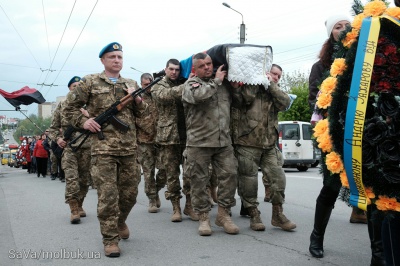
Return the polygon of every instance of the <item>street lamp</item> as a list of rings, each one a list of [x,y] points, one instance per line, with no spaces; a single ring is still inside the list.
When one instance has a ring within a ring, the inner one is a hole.
[[[245,26],[242,13],[241,13],[238,11],[230,7],[230,5],[225,2],[221,3],[226,7],[233,10],[234,11],[238,13],[242,16],[242,23],[240,25],[240,43],[243,44],[244,44],[245,40]]]

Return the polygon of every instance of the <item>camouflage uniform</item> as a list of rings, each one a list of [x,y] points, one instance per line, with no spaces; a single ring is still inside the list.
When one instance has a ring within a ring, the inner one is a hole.
[[[187,130],[187,145],[185,153],[187,161],[185,169],[191,178],[191,185],[192,203],[195,210],[201,213],[210,211],[211,207],[206,187],[210,180],[209,171],[209,165],[212,164],[213,169],[218,179],[218,205],[224,208],[229,208],[236,205],[235,196],[237,181],[237,161],[234,155],[231,139],[229,126],[230,122],[230,109],[232,101],[232,95],[238,95],[230,91],[237,91],[230,86],[229,82],[225,81],[220,85],[216,84],[219,79],[209,79],[203,80],[197,77],[188,80],[185,84],[182,99],[185,111]]]
[[[285,197],[284,193],[286,184],[286,178],[281,164],[282,158],[281,152],[277,149],[276,144],[278,136],[278,112],[284,110],[289,106],[290,100],[289,96],[279,88],[276,84],[271,82],[267,90],[262,86],[245,86],[240,90],[242,97],[242,103],[239,109],[240,114],[238,123],[236,139],[234,140],[235,146],[235,150],[239,166],[239,182],[238,190],[245,208],[254,207],[258,206],[257,196],[258,186],[258,169],[260,167],[264,175],[267,175],[271,180],[271,201],[273,205],[282,204]]]
[[[143,100],[148,104],[148,113],[145,117],[136,118],[137,139],[138,145],[138,161],[142,167],[144,176],[145,186],[145,193],[149,199],[156,199],[157,193],[166,185],[166,177],[164,169],[160,169],[155,176],[156,162],[158,158],[158,151],[155,146],[156,126],[158,114],[154,99],[152,97],[150,93],[144,93],[142,96]],[[160,167],[160,164],[156,165]]]
[[[137,105],[134,101],[115,116],[129,126],[128,132],[123,133],[111,124],[103,128],[104,140],[99,140],[96,134],[91,134],[91,175],[94,183],[97,188],[98,198],[97,212],[104,245],[108,245],[119,242],[119,235],[118,226],[124,225],[129,214],[136,201],[140,179],[137,161],[135,117],[143,115],[146,110],[147,104],[143,102]],[[126,95],[125,89],[132,87],[138,88],[137,83],[132,80],[119,77],[115,84],[103,73],[87,75],[81,80],[79,86],[68,94],[64,110],[65,118],[81,129],[88,118],[82,117],[79,109],[86,104],[88,112],[91,116],[95,117],[102,113],[116,101],[122,98]]]
[[[51,142],[50,143],[57,140],[57,137],[63,137],[60,133],[61,123],[61,111],[63,102],[60,102],[57,106],[53,113],[52,117],[51,128],[49,128],[49,136],[51,140]],[[61,159],[56,157],[53,151],[50,148],[50,159],[51,163],[50,172],[52,176],[52,178],[56,176],[58,176],[60,180],[64,180],[65,176],[61,166]]]
[[[182,154],[185,147],[184,145],[186,141],[186,132],[183,108],[181,100],[183,85],[174,82],[167,77],[164,77],[161,81],[152,87],[151,92],[154,99],[155,100],[159,115],[157,125],[156,143],[159,148],[160,156],[160,163],[163,169],[165,169],[167,181],[167,190],[165,194],[166,199],[173,201],[182,197],[180,192],[181,188],[179,179],[180,173],[180,164],[182,164]],[[186,195],[190,193],[190,182],[183,171],[183,193]]]

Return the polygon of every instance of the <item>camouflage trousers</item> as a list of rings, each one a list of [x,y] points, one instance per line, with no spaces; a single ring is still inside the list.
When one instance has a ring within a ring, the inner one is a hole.
[[[187,161],[184,167],[187,174],[190,178],[191,186],[191,199],[194,210],[198,212],[207,212],[211,210],[211,206],[209,200],[209,196],[206,188],[210,181],[209,167],[210,163],[218,179],[218,205],[225,208],[229,208],[235,206],[236,204],[235,196],[237,184],[237,163],[232,146],[228,146],[226,147],[217,147],[213,148],[209,147],[187,147],[185,151],[185,156]]]
[[[262,178],[262,179],[264,186],[271,186],[271,180],[264,172]],[[280,153],[278,156],[278,165],[283,166],[283,162],[284,163],[282,154]]]
[[[141,166],[143,170],[144,180],[145,184],[144,185],[146,195],[150,199],[156,199],[157,194],[161,189],[165,187],[166,181],[166,174],[164,169],[160,169],[155,175],[156,162],[158,158],[157,150],[154,146],[154,144],[140,143],[138,145],[138,161]]]
[[[166,177],[167,181],[167,190],[165,193],[165,199],[170,200],[181,198],[181,188],[179,176],[180,176],[180,165],[184,163],[182,157],[183,159],[183,155],[184,146],[178,144],[176,145],[161,145],[159,149],[160,160],[161,168],[165,170]],[[187,195],[190,194],[190,179],[186,175],[183,169],[183,194]]]
[[[217,187],[218,185],[218,179],[216,174],[214,170],[213,169],[212,164],[210,164],[209,167],[209,171],[210,181],[207,185],[208,188],[213,187]]]
[[[66,183],[65,192],[65,200],[67,204],[71,199],[76,199],[82,203],[87,194],[88,190],[90,175],[90,148],[81,148],[74,153],[68,145],[64,150],[62,156],[61,163],[65,178]]]
[[[235,151],[238,162],[238,193],[243,203],[244,207],[257,207],[259,203],[257,199],[258,185],[258,169],[261,168],[262,173],[271,179],[271,201],[273,205],[279,204],[283,204],[285,196],[286,177],[281,165],[282,155],[276,146],[266,149],[237,145],[236,144]]]
[[[125,222],[131,210],[136,203],[136,199],[138,194],[138,186],[140,182],[140,170],[135,155],[124,156],[100,155],[91,155],[91,173],[92,179],[97,189],[98,198],[97,211],[97,216],[100,223],[100,228],[103,239],[103,244],[115,243],[119,241],[118,225]]]

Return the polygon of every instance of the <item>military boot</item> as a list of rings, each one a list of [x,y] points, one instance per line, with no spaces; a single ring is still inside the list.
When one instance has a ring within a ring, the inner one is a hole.
[[[223,207],[219,206],[218,207],[218,213],[215,222],[216,225],[224,228],[224,231],[229,234],[237,234],[239,233],[239,229],[233,222],[231,218],[227,209]]]
[[[76,224],[80,223],[80,217],[78,207],[79,209],[78,201],[76,199],[72,199],[68,202],[70,207],[71,213],[70,221],[72,224]]]
[[[156,200],[157,199],[150,199],[149,202],[148,212],[151,213],[157,213],[158,211]]]
[[[264,188],[265,186],[265,193],[264,202],[270,202],[271,198],[270,200],[271,196],[271,189],[269,185],[265,185]]]
[[[283,213],[283,208],[281,204],[276,204],[278,205],[273,205],[272,211],[272,215],[271,224],[276,227],[279,227],[286,231],[289,231],[296,228],[296,224],[293,223],[288,219],[286,217]]]
[[[173,208],[173,214],[171,218],[171,221],[174,222],[180,222],[182,221],[182,217],[180,203],[180,199],[178,198],[176,199],[172,199],[171,201]]]
[[[120,255],[120,249],[118,245],[118,243],[111,243],[109,244],[105,244],[104,246],[105,256],[110,257],[119,257]]]
[[[195,221],[199,221],[199,217],[195,211],[194,210],[191,204],[191,199],[190,195],[186,195],[186,200],[185,207],[183,213],[188,216],[189,216],[191,220]]]
[[[128,227],[125,222],[121,224],[118,224],[118,229],[119,237],[122,239],[128,239],[130,235],[130,232]]]
[[[83,208],[83,206],[82,208],[83,204],[84,198],[82,200],[78,201],[78,209],[80,217],[86,217],[86,213]]]
[[[250,219],[250,228],[255,231],[264,231],[265,229],[264,223],[263,225],[260,215],[260,211],[256,208],[258,207],[249,207],[248,210],[251,218]]]
[[[360,223],[367,224],[367,217],[366,212],[356,207],[353,207],[350,219],[350,223]]]
[[[209,216],[209,213],[207,212],[201,212],[199,215],[199,227],[198,232],[200,236],[210,236],[212,233]]]

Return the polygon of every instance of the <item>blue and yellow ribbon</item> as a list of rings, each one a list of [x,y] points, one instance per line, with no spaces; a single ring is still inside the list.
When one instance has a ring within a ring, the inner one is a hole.
[[[360,32],[359,37],[351,85],[349,95],[344,135],[344,165],[350,188],[350,204],[366,211],[367,202],[367,198],[364,186],[362,180],[362,142],[366,109],[368,101],[371,80],[380,29],[380,17],[368,17],[363,20]]]

